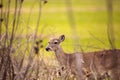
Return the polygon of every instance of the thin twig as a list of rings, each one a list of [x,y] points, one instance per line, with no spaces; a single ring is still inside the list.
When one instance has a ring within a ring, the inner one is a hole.
[[[0,14],[0,39],[2,35],[2,28],[3,16],[3,0],[1,0],[0,6],[1,4],[0,10],[1,8],[0,12],[1,16]],[[0,41],[0,43],[1,43],[1,42]]]
[[[90,32],[88,33],[95,39],[100,42],[104,45],[106,46],[106,44],[101,40],[95,36]]]

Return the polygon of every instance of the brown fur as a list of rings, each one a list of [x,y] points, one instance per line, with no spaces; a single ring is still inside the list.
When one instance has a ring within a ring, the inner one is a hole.
[[[120,80],[120,76],[119,78],[120,72],[120,50],[106,50],[94,52],[83,53],[81,56],[81,53],[65,53],[62,48],[61,49],[60,43],[64,41],[65,37],[66,36],[62,35],[57,39],[51,39],[49,43],[49,44],[46,49],[48,51],[54,51],[55,54],[57,59],[60,64],[65,66],[69,66],[70,70],[71,68],[72,73],[78,77],[77,79],[80,80],[85,80],[86,76],[89,80],[94,80],[94,72],[96,75],[96,79],[97,79],[101,80],[101,76],[105,76],[103,75],[108,74],[111,78],[113,80]],[[92,79],[88,77],[92,76]],[[84,77],[82,76],[87,75]]]
[[[84,62],[84,67],[89,71],[87,72],[91,72],[92,71],[96,73],[97,78],[101,80],[101,79],[103,76],[104,78],[107,73],[109,77],[111,77],[112,80],[120,80],[120,76],[119,78],[120,72],[120,50],[116,49],[112,50],[106,50],[93,52],[85,53],[84,52],[83,57],[85,64]]]

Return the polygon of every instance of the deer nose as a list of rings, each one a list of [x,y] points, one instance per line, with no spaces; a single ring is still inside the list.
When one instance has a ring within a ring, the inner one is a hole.
[[[47,46],[46,51],[49,51],[51,49],[48,47]]]

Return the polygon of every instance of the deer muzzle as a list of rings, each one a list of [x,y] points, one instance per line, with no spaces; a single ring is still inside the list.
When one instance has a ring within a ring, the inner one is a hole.
[[[48,47],[47,46],[46,51],[49,51],[52,50]]]

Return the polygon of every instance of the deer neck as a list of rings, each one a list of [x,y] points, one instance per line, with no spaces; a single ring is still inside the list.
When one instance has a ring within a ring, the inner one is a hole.
[[[54,51],[57,59],[61,65],[65,65],[66,67],[67,63],[68,58],[67,60],[68,56],[67,55],[60,46],[59,46],[57,50],[55,51]]]

